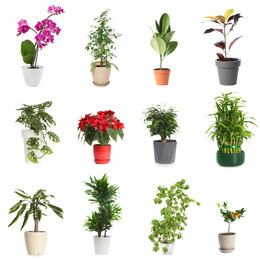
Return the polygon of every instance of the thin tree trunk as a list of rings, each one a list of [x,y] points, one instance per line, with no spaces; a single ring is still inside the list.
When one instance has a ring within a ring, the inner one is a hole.
[[[34,232],[38,232],[39,220],[37,217],[34,219],[35,223]]]

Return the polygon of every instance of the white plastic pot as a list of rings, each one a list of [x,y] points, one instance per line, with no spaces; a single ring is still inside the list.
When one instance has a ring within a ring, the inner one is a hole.
[[[31,255],[42,255],[44,254],[47,238],[47,232],[43,231],[37,232],[30,231],[26,231],[24,234],[25,242],[28,254]]]
[[[22,66],[22,71],[23,75],[26,85],[30,87],[34,87],[38,86],[41,80],[43,72],[43,66],[39,66],[36,68],[30,68],[30,66],[26,65],[24,66]]]
[[[174,243],[170,244],[164,243],[160,243],[160,248],[163,255],[172,255],[174,248]],[[163,250],[163,249],[165,246],[168,250],[165,254]]]
[[[95,254],[100,255],[108,255],[109,253],[110,242],[110,238],[109,236],[103,237],[105,236],[97,237],[99,236],[94,236],[94,246]]]

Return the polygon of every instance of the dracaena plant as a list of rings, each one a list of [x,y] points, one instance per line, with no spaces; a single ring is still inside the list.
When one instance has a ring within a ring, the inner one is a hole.
[[[107,232],[112,226],[112,222],[121,220],[121,214],[122,208],[115,202],[118,198],[118,191],[119,187],[116,185],[108,183],[108,178],[106,173],[102,178],[98,179],[94,177],[94,178],[90,176],[89,182],[84,182],[88,189],[84,192],[88,195],[92,197],[89,201],[93,204],[99,205],[97,211],[92,212],[92,215],[87,217],[87,219],[84,224],[87,231],[93,232],[93,231],[98,233],[98,237],[101,237],[103,231],[106,238]]]
[[[52,141],[56,143],[60,142],[59,137],[53,132],[47,129],[52,125],[56,125],[56,123],[51,115],[44,111],[52,105],[51,100],[43,103],[34,105],[29,105],[23,104],[23,107],[16,110],[21,111],[21,116],[15,121],[20,123],[26,127],[34,131],[37,137],[30,137],[27,141],[28,149],[27,147],[28,152],[27,157],[30,161],[34,163],[38,163],[38,160],[48,154],[52,154],[53,153],[52,149],[48,146],[47,141],[47,137]]]
[[[8,227],[12,226],[20,217],[24,215],[23,222],[20,230],[22,230],[27,223],[28,220],[30,215],[32,215],[34,222],[34,232],[38,232],[39,230],[39,223],[41,220],[43,216],[48,216],[42,211],[48,209],[46,208],[50,208],[58,217],[63,218],[63,210],[59,207],[55,206],[50,203],[49,198],[56,198],[52,195],[46,195],[46,190],[41,189],[39,190],[32,196],[29,195],[23,191],[19,189],[16,189],[15,192],[21,199],[15,205],[10,208],[9,214],[14,213],[16,213],[16,216],[9,225]]]
[[[29,40],[26,40],[21,43],[21,53],[23,60],[25,64],[30,64],[30,68],[37,68],[37,61],[39,49],[42,50],[42,48],[46,46],[50,43],[54,43],[54,34],[59,35],[61,30],[50,18],[55,15],[59,15],[65,11],[60,7],[52,5],[48,8],[47,12],[51,14],[45,19],[41,21],[38,21],[34,28],[29,25],[26,20],[21,19],[18,23],[19,27],[18,28],[18,32],[17,36],[27,33],[30,29],[32,31],[37,35],[33,38],[35,39],[35,43]]]
[[[214,116],[215,122],[211,124],[205,134],[209,133],[209,137],[214,141],[215,139],[219,148],[219,153],[225,153],[229,154],[240,153],[242,152],[241,146],[244,139],[249,140],[254,134],[248,130],[248,125],[251,124],[258,126],[252,121],[256,119],[252,117],[247,117],[246,112],[243,111],[244,106],[245,108],[246,101],[239,97],[234,97],[232,92],[229,93],[223,94],[215,98],[215,106],[218,110],[213,114],[208,115],[210,116]]]
[[[95,61],[100,61],[100,67],[105,67],[110,68],[112,64],[118,71],[117,66],[111,62],[117,55],[113,52],[116,50],[116,46],[114,40],[121,36],[123,34],[116,33],[114,29],[109,26],[109,21],[112,20],[108,16],[109,9],[104,10],[100,15],[93,20],[96,22],[96,25],[92,25],[91,28],[93,29],[88,36],[89,41],[85,49],[90,52],[94,60],[91,70],[96,66]]]
[[[155,19],[156,30],[157,30],[155,33],[151,27],[150,28],[153,34],[153,37],[150,42],[152,47],[160,56],[160,71],[162,68],[162,63],[163,59],[175,51],[176,47],[177,49],[178,42],[174,41],[170,41],[175,31],[171,31],[170,22],[170,18],[168,14],[164,12],[158,23]]]
[[[230,224],[239,219],[244,217],[243,214],[244,214],[246,210],[243,208],[239,210],[233,211],[235,212],[231,211],[228,210],[228,206],[227,202],[224,202],[224,203],[220,205],[221,204],[217,203],[218,208],[220,208],[220,212],[223,218],[224,218],[224,222],[228,223],[228,234],[230,234]]]
[[[170,244],[174,243],[176,239],[182,239],[182,232],[187,224],[187,219],[186,211],[191,203],[196,203],[198,207],[201,203],[196,202],[187,195],[186,191],[190,189],[183,178],[182,180],[177,182],[169,188],[160,186],[158,186],[158,192],[154,200],[154,204],[160,204],[164,203],[165,205],[160,211],[162,218],[161,220],[153,219],[151,222],[151,233],[148,237],[154,246],[153,251],[157,252],[159,249],[159,244]],[[167,247],[163,247],[164,254],[168,252]]]
[[[145,118],[144,119],[144,123],[148,123],[147,128],[149,129],[150,133],[151,136],[158,135],[161,137],[161,142],[166,143],[167,136],[169,138],[170,138],[172,134],[176,134],[178,132],[179,128],[177,120],[177,115],[175,109],[172,107],[165,109],[164,108],[165,105],[156,105],[158,106],[153,106],[146,109],[143,113]]]
[[[242,17],[239,12],[238,14],[232,15],[234,11],[233,9],[230,9],[225,12],[224,17],[223,15],[213,16],[206,16],[205,18],[211,19],[207,21],[213,22],[220,25],[222,27],[219,29],[212,28],[205,30],[204,34],[210,33],[215,31],[220,33],[223,37],[223,40],[216,42],[214,45],[219,48],[223,50],[224,54],[224,55],[220,53],[217,53],[218,58],[221,60],[225,60],[227,59],[227,55],[229,52],[234,43],[242,36],[240,36],[236,38],[228,45],[227,41],[227,37],[234,29],[239,20]]]

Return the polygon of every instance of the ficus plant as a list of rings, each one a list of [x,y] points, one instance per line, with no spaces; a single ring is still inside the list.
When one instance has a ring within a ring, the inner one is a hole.
[[[153,251],[157,252],[159,249],[159,244],[170,244],[174,243],[176,239],[182,239],[182,232],[187,224],[187,219],[186,211],[191,203],[196,203],[198,207],[201,203],[196,202],[187,195],[186,191],[190,189],[183,178],[182,180],[177,182],[169,188],[161,186],[158,186],[158,192],[154,200],[154,204],[160,204],[164,203],[165,205],[160,211],[162,218],[161,220],[153,219],[151,222],[151,233],[148,237],[153,244]],[[161,247],[166,254],[168,251],[167,247]]]
[[[158,135],[161,137],[161,142],[166,143],[167,137],[170,139],[171,135],[175,134],[178,132],[179,128],[177,120],[177,116],[176,112],[177,112],[173,107],[167,108],[169,109],[164,109],[165,105],[158,105],[147,108],[143,113],[144,115],[144,123],[148,123],[148,125],[146,126],[149,130],[151,136]]]
[[[234,211],[229,211],[228,208],[228,204],[229,203],[225,202],[222,204],[217,203],[218,208],[220,208],[220,212],[222,217],[224,218],[224,222],[228,223],[228,233],[226,234],[230,234],[230,224],[239,219],[244,217],[243,214],[244,214],[246,210],[243,208],[239,210]]]
[[[56,126],[56,123],[51,115],[44,111],[52,105],[51,100],[43,103],[34,105],[29,105],[23,104],[23,107],[16,110],[21,111],[21,114],[16,121],[20,123],[26,127],[34,131],[37,137],[30,137],[27,141],[28,149],[27,147],[28,152],[27,157],[30,161],[34,163],[38,163],[38,160],[48,154],[52,154],[53,153],[52,149],[48,146],[46,138],[48,137],[50,141],[52,141],[56,143],[61,142],[59,138],[54,132],[47,130],[52,125]]]
[[[116,46],[114,40],[121,36],[123,34],[116,33],[114,29],[110,27],[109,23],[111,19],[108,16],[109,9],[107,9],[94,19],[97,24],[90,27],[93,29],[88,36],[89,41],[85,49],[90,52],[94,60],[91,72],[95,66],[105,67],[109,68],[113,66],[118,70],[117,66],[111,62],[117,55],[113,52],[116,51]],[[95,61],[100,61],[100,65],[95,64]]]
[[[34,222],[34,232],[38,232],[39,230],[39,223],[41,220],[43,216],[48,216],[42,211],[48,209],[46,208],[50,208],[58,217],[63,218],[63,210],[59,207],[55,206],[49,202],[49,197],[54,198],[56,198],[52,195],[46,195],[46,190],[41,189],[39,190],[32,196],[29,195],[23,191],[19,189],[16,189],[15,192],[21,199],[15,205],[10,208],[9,214],[14,213],[16,213],[16,216],[9,225],[8,227],[12,226],[20,217],[24,215],[23,222],[20,230],[22,230],[27,223],[28,220],[30,215],[32,215]]]
[[[150,42],[152,47],[160,56],[160,70],[162,70],[162,63],[163,59],[172,53],[174,52],[178,45],[178,41],[171,41],[172,37],[175,32],[176,31],[171,31],[170,22],[170,18],[168,14],[164,13],[160,18],[159,22],[158,23],[156,19],[155,21],[156,31],[155,33],[151,27],[150,28],[153,34],[153,37]]]
[[[97,204],[97,211],[92,212],[92,215],[87,217],[87,219],[84,224],[86,231],[97,232],[99,238],[100,237],[104,231],[104,237],[108,236],[107,235],[107,231],[111,229],[112,225],[112,222],[121,220],[121,214],[122,208],[115,202],[118,198],[118,191],[119,187],[116,185],[108,183],[108,178],[106,174],[102,178],[98,179],[90,176],[89,182],[84,182],[88,189],[84,192],[92,198],[87,200],[92,203]]]
[[[223,40],[216,42],[214,45],[219,48],[223,50],[224,54],[224,55],[220,53],[217,53],[218,58],[221,60],[228,60],[227,55],[233,45],[238,39],[242,37],[243,36],[240,36],[236,38],[228,45],[227,40],[227,36],[233,31],[239,20],[242,17],[239,12],[238,14],[232,15],[234,11],[233,9],[230,9],[226,11],[224,15],[212,16],[206,16],[205,18],[211,19],[207,21],[213,22],[220,25],[222,27],[219,29],[212,28],[205,30],[204,34],[210,33],[215,31],[220,33],[223,37]]]
[[[221,153],[230,154],[238,153],[242,152],[241,146],[244,139],[249,140],[254,134],[248,130],[248,125],[250,124],[258,126],[252,121],[256,119],[252,117],[247,117],[247,113],[243,111],[244,106],[245,108],[246,101],[241,98],[235,97],[231,91],[230,93],[224,94],[215,98],[215,106],[218,110],[213,114],[208,115],[210,116],[214,116],[215,120],[210,126],[206,132],[206,134],[209,133],[209,137],[214,141],[216,139],[220,154]]]

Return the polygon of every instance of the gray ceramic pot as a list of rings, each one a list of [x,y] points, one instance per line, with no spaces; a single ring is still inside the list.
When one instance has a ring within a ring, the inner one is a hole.
[[[215,64],[216,64],[218,70],[219,82],[222,85],[235,85],[237,82],[238,73],[239,67],[241,63],[241,60],[239,59],[234,58],[230,58],[230,60],[224,61],[219,60],[215,60]]]
[[[154,147],[154,151],[155,161],[156,163],[165,164],[169,164],[174,162],[175,161],[176,149],[177,144],[176,140],[167,140],[166,143],[162,143],[161,141],[157,140],[156,139],[153,143]]]

